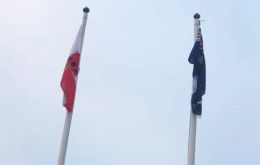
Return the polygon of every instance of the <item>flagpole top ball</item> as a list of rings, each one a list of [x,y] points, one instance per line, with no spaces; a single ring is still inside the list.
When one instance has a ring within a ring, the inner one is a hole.
[[[84,13],[89,13],[89,8],[87,7],[86,6],[83,10]]]
[[[200,16],[197,12],[194,16],[194,19],[200,19]]]

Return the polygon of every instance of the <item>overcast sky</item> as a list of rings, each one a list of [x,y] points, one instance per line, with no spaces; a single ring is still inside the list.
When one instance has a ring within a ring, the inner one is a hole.
[[[56,165],[66,110],[62,106],[62,91],[59,85],[63,69],[82,19],[83,14],[82,9],[87,5],[90,9],[82,55],[75,106],[66,160],[66,165],[186,165],[192,76],[192,66],[186,61],[193,45],[193,14],[198,11],[204,21],[201,26],[204,39],[204,45],[207,69],[207,91],[203,98],[203,107],[202,118],[198,120],[196,158],[196,165],[259,165],[260,131],[260,31],[260,0],[213,1],[199,0],[195,1],[169,0],[103,0],[97,1],[27,0],[0,1],[0,37],[1,84],[0,89],[1,110],[0,121],[0,165]]]

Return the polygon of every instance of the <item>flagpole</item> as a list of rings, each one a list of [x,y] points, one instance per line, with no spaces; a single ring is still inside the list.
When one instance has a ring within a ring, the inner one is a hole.
[[[66,111],[66,114],[64,126],[63,133],[61,141],[59,155],[57,165],[63,165],[65,164],[65,160],[67,148],[68,141],[70,129],[72,119],[73,111],[69,112],[70,111]],[[82,39],[82,42],[80,43],[83,43],[84,38],[85,30],[87,19],[88,14],[89,10],[88,7],[85,7],[83,10],[84,13],[82,23],[83,32],[82,33],[83,35],[81,39]],[[82,49],[82,46],[81,44],[80,50],[81,48],[80,53]]]
[[[195,165],[195,155],[196,137],[196,132],[197,120],[197,116],[192,112],[192,108],[190,114],[189,136],[188,147],[188,165]],[[197,12],[194,16],[195,21],[194,24],[194,42],[196,41],[197,37],[197,33],[200,27],[200,16]],[[193,84],[192,86],[194,86],[194,81]]]

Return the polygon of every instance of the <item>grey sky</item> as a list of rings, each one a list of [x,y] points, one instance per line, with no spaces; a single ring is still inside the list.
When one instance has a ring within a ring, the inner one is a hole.
[[[88,5],[90,9],[85,38],[74,113],[67,155],[67,164],[86,165],[186,165],[192,71],[192,66],[186,61],[193,45],[193,14],[198,11],[204,21],[201,26],[204,42],[207,70],[207,90],[203,100],[203,116],[198,122],[196,164],[201,165],[246,165],[258,165],[260,161],[259,153],[260,143],[260,101],[260,64],[260,13],[260,2],[256,0],[239,1],[212,1],[200,0],[196,1],[144,0],[107,0],[83,2],[81,1],[65,2],[61,0],[14,0],[0,2],[1,11],[0,49],[2,53],[0,57],[2,78],[0,89],[1,110],[0,131],[0,164],[11,165],[36,165],[56,164],[66,109],[62,107],[62,93],[59,84],[66,61],[83,16],[82,8]]]

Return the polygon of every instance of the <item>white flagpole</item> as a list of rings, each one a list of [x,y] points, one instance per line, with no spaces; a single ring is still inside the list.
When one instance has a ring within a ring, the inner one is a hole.
[[[70,129],[72,118],[73,112],[71,112],[67,111],[66,114],[64,126],[62,138],[61,142],[59,155],[57,165],[63,165],[65,164],[65,160],[67,147],[69,135]],[[82,39],[82,44],[80,48],[81,49],[80,52],[82,52],[82,47],[84,38],[85,30],[87,19],[88,14],[89,10],[88,7],[85,7],[83,10],[84,13],[82,23],[82,35],[83,35],[81,39]]]
[[[72,117],[73,112],[69,112],[67,111],[65,119],[64,127],[63,132],[62,139],[61,143],[60,148],[59,156],[57,165],[64,165],[65,161],[66,152],[67,148],[67,146],[69,135],[71,123]]]
[[[195,165],[195,154],[196,138],[196,134],[197,116],[194,114],[193,113],[191,108],[190,117],[189,133],[188,150],[188,165]],[[194,25],[194,42],[196,41],[197,37],[197,33],[200,27],[200,16],[199,14],[195,14],[194,17],[195,20]],[[194,81],[193,84],[192,86],[194,86]]]

